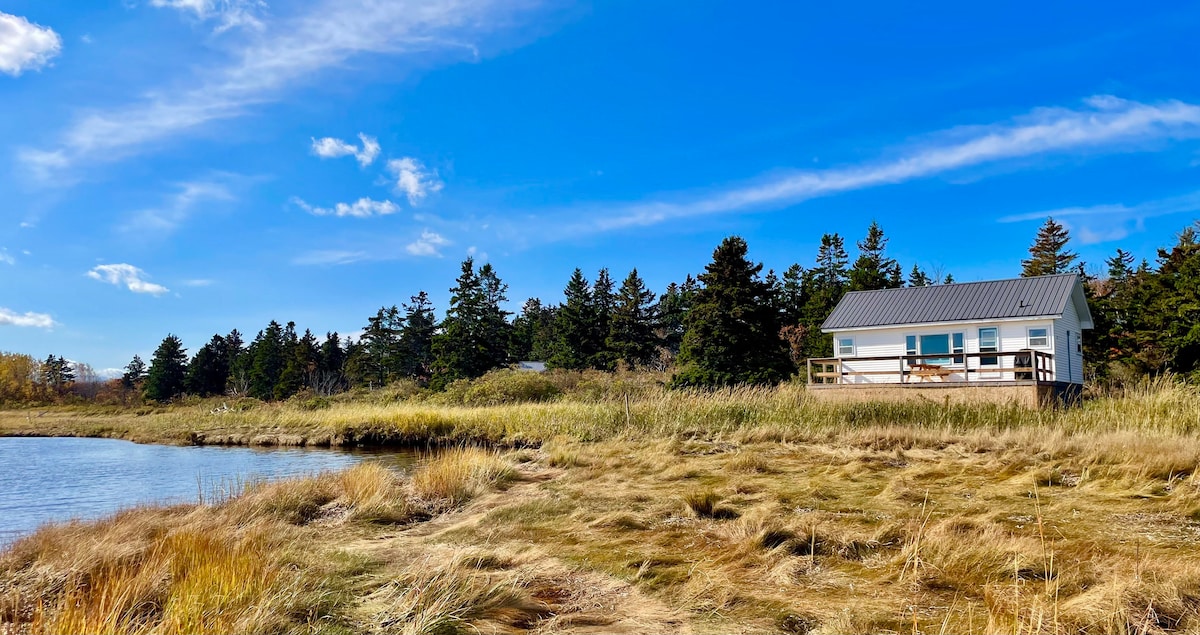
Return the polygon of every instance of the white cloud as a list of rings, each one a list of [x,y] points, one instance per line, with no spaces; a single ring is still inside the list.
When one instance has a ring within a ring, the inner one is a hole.
[[[135,212],[120,228],[124,232],[146,235],[159,235],[171,233],[192,216],[201,203],[216,201],[233,201],[235,197],[228,183],[234,179],[233,175],[225,175],[218,179],[183,182],[176,185],[178,191],[168,197],[162,207]]]
[[[368,254],[363,251],[337,250],[318,250],[303,254],[293,259],[292,263],[298,265],[342,265],[357,262],[368,259]]]
[[[354,155],[359,149],[355,146],[335,138],[327,137],[319,139],[313,138],[312,143],[312,150],[314,154],[322,158],[337,158],[345,156]]]
[[[88,277],[119,286],[124,286],[134,293],[143,293],[157,296],[169,292],[166,287],[142,279],[147,276],[144,271],[130,264],[107,264],[97,266],[87,273]]]
[[[338,203],[332,208],[315,207],[297,197],[292,197],[291,202],[310,214],[321,216],[331,215],[341,217],[349,216],[360,218],[388,215],[399,211],[400,207],[388,200],[378,201],[364,197],[359,199],[353,203]]]
[[[28,70],[39,70],[60,53],[62,45],[61,37],[52,29],[35,24],[23,17],[0,12],[0,72],[16,77]]]
[[[51,328],[56,325],[50,315],[31,312],[20,314],[6,308],[0,307],[0,326],[7,325],[20,327]]]
[[[1049,216],[1063,221],[1082,244],[1095,244],[1123,239],[1133,233],[1144,231],[1146,218],[1182,214],[1200,214],[1200,191],[1179,196],[1127,205],[1122,203],[1060,208],[1036,212],[1015,214],[1000,218],[999,222],[1006,223],[1032,221],[1042,221]]]
[[[387,162],[387,168],[392,174],[396,181],[396,191],[406,195],[411,206],[416,205],[429,194],[437,192],[443,188],[443,184],[437,177],[436,172],[427,170],[421,162],[411,157],[404,157],[399,159],[394,159]]]
[[[213,285],[215,281],[211,279],[190,279],[182,281],[183,285],[191,287],[207,287]]]
[[[203,21],[214,20],[218,22],[215,32],[220,33],[235,27],[264,28],[259,14],[268,6],[261,0],[150,0],[151,7],[170,8],[193,13],[197,19]]]
[[[8,252],[6,248],[0,248],[0,264],[15,265],[16,261],[14,257],[10,254]]]
[[[655,224],[673,219],[784,206],[813,198],[926,178],[998,161],[1067,152],[1138,150],[1154,140],[1200,137],[1200,106],[1177,101],[1147,104],[1105,96],[1089,98],[1081,109],[1045,108],[1002,124],[953,129],[892,159],[845,167],[794,172],[749,185],[729,187],[701,195],[685,195],[671,199],[627,204],[616,208],[598,209],[603,217],[569,228],[571,233],[584,233]]]
[[[407,252],[415,256],[428,257],[442,257],[438,248],[451,244],[451,242],[435,232],[424,230],[420,238],[412,243],[408,244],[405,248]]]
[[[31,152],[61,152],[64,167],[87,161],[114,160],[209,122],[241,116],[253,108],[281,99],[289,88],[317,82],[326,70],[346,67],[346,61],[364,54],[398,55],[405,68],[427,67],[430,58],[446,61],[477,58],[476,42],[495,32],[513,30],[519,19],[543,0],[414,0],[406,3],[377,0],[319,0],[311,9],[286,21],[275,22],[261,36],[229,44],[229,64],[204,67],[172,88],[138,91],[151,96],[113,109],[91,112],[65,129],[55,147]],[[21,158],[27,159],[31,151],[26,149]]]
[[[376,138],[360,133],[359,138],[363,144],[361,148],[336,138],[328,137],[312,139],[312,150],[314,154],[322,158],[338,158],[346,156],[354,156],[362,167],[368,167],[380,153],[381,148]]]

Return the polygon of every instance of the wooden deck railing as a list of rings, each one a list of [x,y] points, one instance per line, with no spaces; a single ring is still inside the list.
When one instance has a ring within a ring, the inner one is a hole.
[[[899,376],[901,383],[912,383],[914,377],[920,381],[935,380],[943,382],[970,383],[972,374],[976,375],[975,381],[1029,381],[1037,384],[1054,381],[1053,354],[1034,350],[1000,352],[965,353],[834,358],[810,358],[807,362],[807,375],[809,384],[849,384],[844,378],[863,376]],[[876,370],[854,371],[846,367],[859,362],[878,362],[883,361],[896,362],[895,370]],[[996,378],[982,378],[980,374],[1001,374]],[[983,365],[982,358],[996,360],[994,364]],[[950,359],[952,363],[933,363],[933,361]],[[1004,363],[1008,358],[1013,361],[1008,365]],[[1006,374],[1012,378],[1002,378]]]

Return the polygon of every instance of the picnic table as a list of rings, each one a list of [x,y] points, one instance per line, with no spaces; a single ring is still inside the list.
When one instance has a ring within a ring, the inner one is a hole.
[[[938,364],[916,363],[910,365],[909,376],[915,376],[920,377],[921,382],[932,379],[936,377],[941,381],[945,381],[945,378],[952,374],[952,370],[943,366]]]

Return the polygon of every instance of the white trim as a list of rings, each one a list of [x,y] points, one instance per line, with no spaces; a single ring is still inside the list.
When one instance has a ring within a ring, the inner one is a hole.
[[[837,352],[836,357],[840,358],[847,357],[851,358],[855,357],[857,348],[855,339],[853,336],[845,337],[837,336],[835,339],[835,348]],[[849,339],[851,343],[851,352],[847,355],[842,353],[841,341],[846,339]]]
[[[1031,326],[1026,328],[1026,347],[1032,349],[1053,349],[1054,345],[1053,338],[1053,327],[1037,326]],[[1034,345],[1032,342],[1033,337],[1030,332],[1033,330],[1041,330],[1046,332],[1045,336],[1046,343],[1043,345]]]
[[[1051,320],[1062,319],[1062,314],[1044,315],[1007,318],[983,318],[976,320],[964,320],[918,323],[906,323],[829,329],[825,328],[820,329],[824,333],[839,333],[878,330],[893,329],[904,329],[941,327],[952,328],[958,325],[964,329],[972,325],[988,325],[998,323]]]

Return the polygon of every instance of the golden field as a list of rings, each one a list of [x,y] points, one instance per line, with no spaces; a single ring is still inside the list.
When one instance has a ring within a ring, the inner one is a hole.
[[[13,411],[0,414],[0,430],[7,434],[86,434],[172,442],[444,444],[409,474],[370,464],[305,480],[245,485],[240,492],[205,504],[131,510],[102,521],[46,527],[0,554],[0,632],[454,632],[1129,633],[1200,632],[1200,390],[1164,379],[1093,399],[1075,410],[1035,411],[995,404],[836,404],[812,402],[800,386],[703,392],[668,391],[638,376],[544,378],[555,390],[512,384],[542,381],[499,375],[434,396],[403,391],[279,404],[196,403],[143,411]]]

